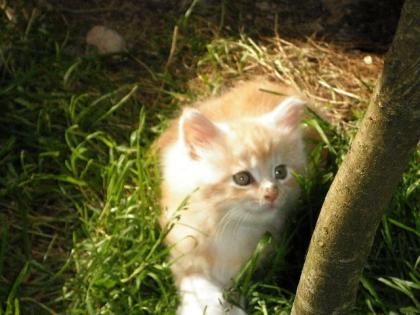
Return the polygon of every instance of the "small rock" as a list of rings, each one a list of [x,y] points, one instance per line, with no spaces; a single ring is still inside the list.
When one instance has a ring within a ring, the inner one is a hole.
[[[363,58],[363,62],[368,65],[371,65],[373,62],[373,60],[371,56],[368,55]]]
[[[96,26],[92,27],[89,31],[86,36],[86,41],[88,45],[95,46],[98,50],[100,54],[108,54],[126,52],[126,43],[123,37],[115,31],[111,29],[101,25]]]

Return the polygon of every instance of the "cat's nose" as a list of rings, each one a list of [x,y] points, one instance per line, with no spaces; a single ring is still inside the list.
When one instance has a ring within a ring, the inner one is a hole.
[[[264,191],[264,199],[267,201],[271,202],[271,203],[277,199],[279,192],[278,188],[275,186],[269,186],[271,187],[266,187]]]

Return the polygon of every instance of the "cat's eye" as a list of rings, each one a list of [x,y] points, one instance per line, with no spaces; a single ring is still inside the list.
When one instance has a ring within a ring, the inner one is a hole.
[[[277,166],[276,166],[274,170],[274,175],[276,179],[281,180],[286,178],[288,174],[287,168],[286,165],[282,164]]]
[[[250,184],[253,180],[253,178],[251,174],[247,171],[242,171],[233,175],[233,180],[237,185],[242,186],[246,186]]]

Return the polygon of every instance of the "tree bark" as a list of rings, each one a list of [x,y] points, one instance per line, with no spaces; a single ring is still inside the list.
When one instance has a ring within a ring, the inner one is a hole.
[[[349,314],[353,307],[361,274],[371,248],[376,231],[381,219],[411,155],[420,137],[420,2],[416,0],[406,0],[397,31],[390,49],[386,55],[384,69],[375,94],[368,108],[359,130],[344,161],[335,178],[325,200],[311,241],[291,313],[292,315],[315,314]]]

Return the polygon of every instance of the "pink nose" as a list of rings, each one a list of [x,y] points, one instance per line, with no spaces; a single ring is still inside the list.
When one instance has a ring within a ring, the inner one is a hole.
[[[267,187],[264,192],[264,199],[267,201],[271,202],[275,201],[278,196],[279,190],[278,192],[278,188],[275,186],[271,186],[273,187]]]

